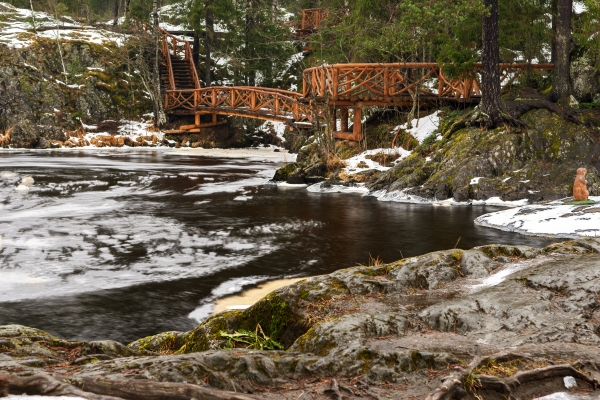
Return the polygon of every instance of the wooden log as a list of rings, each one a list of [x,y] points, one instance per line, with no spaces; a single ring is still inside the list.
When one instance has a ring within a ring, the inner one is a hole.
[[[250,395],[214,389],[186,383],[158,382],[143,380],[114,380],[105,378],[87,377],[68,377],[63,380],[76,387],[84,389],[88,392],[92,392],[101,395],[115,396],[119,398],[130,400],[187,400],[191,399],[204,400],[256,400],[258,397]]]
[[[127,379],[114,380],[101,377],[66,377],[56,376],[44,373],[40,373],[28,376],[21,376],[14,374],[6,374],[0,375],[0,396],[11,394],[20,394],[54,396],[76,396],[91,400],[117,400],[121,399],[134,400],[187,400],[191,399],[204,400],[255,400],[259,398],[254,396],[209,388],[191,384]]]

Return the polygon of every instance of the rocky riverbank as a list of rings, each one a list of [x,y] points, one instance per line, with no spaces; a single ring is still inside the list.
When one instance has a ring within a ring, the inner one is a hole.
[[[342,167],[327,162],[322,147],[317,144],[308,145],[299,152],[298,163],[281,168],[273,179],[290,183],[311,183],[328,178],[315,190],[330,191],[332,187],[364,185],[374,195],[383,201],[473,203],[505,203],[518,201],[532,203],[560,199],[571,195],[575,172],[580,167],[587,167],[588,190],[591,196],[600,195],[600,118],[594,110],[576,110],[570,117],[534,92],[523,98],[513,95],[513,100],[507,101],[516,116],[525,108],[538,107],[522,114],[519,119],[527,126],[519,129],[504,127],[488,130],[470,124],[476,112],[472,110],[454,111],[447,109],[437,115],[441,116],[427,133],[427,138],[421,137],[416,147],[403,139],[400,143],[409,143],[408,149],[382,149],[374,154],[364,153],[362,162],[358,163],[343,159],[338,161]],[[364,150],[359,146],[346,146],[336,143],[336,154],[348,153],[345,159]],[[405,129],[398,125],[387,134],[390,143],[394,132],[412,138],[415,129]],[[421,126],[428,121],[423,117],[419,122]],[[367,138],[370,133],[367,126]]]
[[[0,327],[0,370],[6,373],[0,380],[8,383],[13,393],[28,382],[29,387],[45,387],[48,394],[74,393],[93,399],[93,393],[130,399],[139,398],[142,389],[149,393],[195,393],[196,398],[355,398],[415,398],[447,399],[470,398],[500,399],[508,396],[531,398],[557,392],[600,394],[596,387],[599,378],[600,310],[598,291],[600,284],[600,240],[584,239],[550,245],[542,249],[519,246],[489,245],[464,251],[456,249],[431,253],[386,264],[354,267],[321,276],[309,278],[277,290],[246,310],[230,311],[215,315],[190,332],[168,332],[135,341],[126,346],[116,342],[75,342],[62,340],[42,331],[20,326]],[[227,349],[229,337],[246,330],[283,344],[286,350]],[[578,386],[567,390],[564,384],[566,376],[572,376]],[[152,382],[172,382],[157,386]]]

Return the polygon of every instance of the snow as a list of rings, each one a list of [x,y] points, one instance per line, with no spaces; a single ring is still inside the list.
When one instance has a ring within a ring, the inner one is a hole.
[[[378,201],[420,204],[430,204],[436,206],[455,206],[488,205],[510,207],[518,207],[527,204],[527,200],[508,201],[504,201],[497,197],[493,197],[486,200],[471,200],[464,202],[457,202],[452,198],[444,200],[430,199],[407,193],[411,189],[403,189],[405,190],[393,191],[388,191],[384,190],[371,192],[367,195],[376,197]]]
[[[14,399],[37,400],[85,400],[84,398],[72,396],[45,396],[31,395],[31,396],[24,394],[21,395],[7,395],[9,396],[4,398],[10,400]]]
[[[82,25],[67,17],[56,18],[51,14],[43,12],[34,12],[36,28],[60,26],[64,29],[56,29],[33,33],[33,26],[31,20],[32,10],[17,8],[5,2],[0,2],[0,11],[4,20],[0,24],[0,44],[4,44],[10,48],[14,48],[18,49],[30,46],[35,38],[41,37],[50,39],[73,40],[99,44],[110,43],[121,46],[128,37],[128,35],[113,32],[108,30]],[[77,29],[68,29],[73,26]]]
[[[472,178],[470,182],[470,185],[474,185],[479,184],[479,181],[484,177],[474,177],[476,178]]]
[[[591,200],[595,200],[597,204],[587,205],[570,205],[564,204],[564,200],[559,200],[543,204],[526,205],[516,208],[495,212],[478,217],[475,221],[477,225],[535,236],[541,236],[563,238],[600,237],[600,197],[590,197]]]
[[[312,193],[357,193],[365,195],[370,191],[361,183],[349,185],[336,185],[326,184],[322,182],[307,187],[307,190]]]
[[[284,122],[267,121],[259,127],[258,126],[257,131],[270,132],[272,128],[276,132],[276,136],[280,138],[282,142],[285,142],[284,134],[287,126]]]
[[[593,397],[585,395],[576,394],[564,392],[559,392],[551,394],[541,397],[536,398],[533,400],[588,400],[597,399],[597,397]]]
[[[411,122],[412,128],[408,130],[408,124],[407,123],[397,126],[394,130],[402,129],[417,139],[421,143],[429,136],[438,129],[440,120],[440,112],[439,110],[428,116],[421,118],[413,119]]]
[[[389,148],[382,148],[369,150],[345,160],[343,160],[346,166],[343,170],[349,175],[358,173],[364,171],[374,169],[380,171],[386,171],[390,169],[390,167],[385,167],[374,161],[365,157],[383,153],[392,156],[398,155],[398,161],[408,157],[412,152],[399,147],[391,149]],[[366,164],[368,167],[357,167],[361,162]]]

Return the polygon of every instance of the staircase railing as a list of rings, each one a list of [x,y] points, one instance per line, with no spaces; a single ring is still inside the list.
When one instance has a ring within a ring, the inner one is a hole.
[[[162,52],[167,64],[167,66],[169,77],[169,82],[171,86],[171,90],[176,90],[172,63],[171,60],[171,55],[178,57],[188,62],[192,76],[193,81],[196,89],[200,89],[201,87],[193,57],[193,52],[189,42],[171,34],[162,28],[159,28],[162,35]]]

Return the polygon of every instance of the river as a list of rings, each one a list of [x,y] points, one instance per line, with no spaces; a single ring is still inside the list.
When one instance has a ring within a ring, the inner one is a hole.
[[[111,149],[88,151],[13,151],[0,153],[0,324],[21,324],[42,329],[66,339],[94,340],[111,339],[126,343],[144,336],[171,330],[189,330],[210,313],[215,300],[269,280],[316,275],[369,262],[370,256],[387,262],[432,251],[457,247],[467,248],[492,242],[544,246],[551,241],[474,226],[474,218],[500,208],[485,206],[460,206],[444,207],[383,202],[356,194],[313,194],[302,188],[283,188],[265,184],[282,162],[197,156],[166,149],[140,151]],[[28,190],[18,185],[28,176],[35,180]]]

